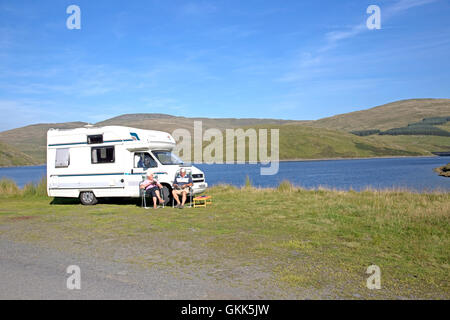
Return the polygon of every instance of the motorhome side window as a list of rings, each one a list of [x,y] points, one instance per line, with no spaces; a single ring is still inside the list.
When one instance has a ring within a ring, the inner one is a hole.
[[[113,163],[115,160],[114,150],[114,146],[110,146],[106,147],[93,147],[91,150],[91,161],[93,164],[102,163]]]
[[[69,166],[70,162],[70,153],[68,148],[62,148],[60,149],[56,149],[55,164],[55,168],[65,168]]]
[[[87,138],[87,143],[90,144],[99,144],[103,143],[103,135],[88,135]]]
[[[134,167],[137,168],[152,168],[157,167],[157,162],[153,159],[155,158],[151,157],[149,153],[145,152],[136,152],[134,156]]]

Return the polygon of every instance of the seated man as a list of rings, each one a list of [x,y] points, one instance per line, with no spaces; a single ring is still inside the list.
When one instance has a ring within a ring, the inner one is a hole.
[[[160,193],[159,189],[161,188],[162,190],[162,185],[157,181],[155,180],[153,175],[152,173],[148,173],[147,175],[147,179],[143,181],[140,185],[140,189],[145,189],[145,196],[151,195],[153,200],[153,205],[154,209],[157,209],[157,205],[156,198],[158,198],[160,204],[164,203],[163,202],[162,198],[160,197]]]
[[[186,170],[183,168],[181,168],[179,173],[176,177],[173,184],[173,189],[172,193],[175,200],[176,200],[177,204],[175,207],[180,209],[184,208],[184,206],[187,196],[188,191],[189,193],[189,187],[193,186],[193,181],[191,176],[186,176]],[[182,196],[182,201],[180,205],[180,202],[179,197],[177,197],[181,194]]]

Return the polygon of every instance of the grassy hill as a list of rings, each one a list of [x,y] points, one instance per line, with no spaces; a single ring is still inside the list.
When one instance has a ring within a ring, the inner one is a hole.
[[[0,167],[19,166],[38,164],[39,162],[34,159],[28,155],[9,145],[3,142],[0,142]]]
[[[171,132],[178,128],[184,128],[192,131],[193,127],[194,121],[201,120],[203,125],[203,129],[212,128],[217,128],[221,129],[262,124],[280,125],[293,122],[288,120],[266,119],[242,119],[226,118],[222,119],[204,118],[190,118],[180,117],[163,114],[127,114],[105,120],[95,124],[96,126],[119,125],[128,126],[138,128],[164,131]],[[81,127],[88,123],[82,122],[69,122],[62,123],[37,124],[0,132],[0,141],[12,144],[18,149],[27,154],[33,159],[33,163],[45,163],[46,159],[46,135],[49,128],[58,128],[67,129]],[[300,121],[297,123],[304,123]]]
[[[216,128],[223,130],[227,128],[280,128],[280,159],[306,159],[399,156],[431,155],[431,151],[450,151],[450,137],[428,136],[377,136],[360,137],[347,132],[354,130],[379,129],[384,130],[392,128],[405,126],[409,123],[420,121],[424,118],[450,115],[450,99],[414,99],[400,101],[369,109],[336,116],[315,121],[299,121],[268,119],[203,118],[190,118],[173,116],[165,114],[129,114],[116,117],[96,123],[95,126],[120,125],[171,132],[178,128],[185,128],[192,132],[194,121],[202,121],[203,129]],[[29,156],[26,162],[15,165],[45,163],[46,141],[46,133],[49,128],[74,128],[87,125],[83,122],[70,122],[68,123],[37,124],[11,130],[0,132],[0,142],[6,143]],[[438,127],[446,130],[450,130],[450,123]],[[15,163],[4,160],[5,165],[11,165]],[[2,146],[2,151],[7,149]]]
[[[434,136],[406,135],[391,136],[387,135],[381,136],[378,135],[366,137],[368,141],[376,143],[382,143],[389,144],[393,149],[401,148],[405,148],[409,151],[413,152],[417,152],[426,155],[430,154],[432,152],[439,152],[450,151],[450,137]]]
[[[31,125],[6,131],[0,133],[0,142],[6,143],[13,146],[16,149],[28,155],[32,160],[28,164],[41,164],[46,162],[46,137],[48,129],[53,128],[65,128],[67,129],[80,127],[87,124],[83,122],[69,122],[67,123],[55,123]]]
[[[254,128],[279,128],[280,132],[280,139],[279,143],[280,155],[280,159],[312,159],[335,158],[373,157],[388,156],[412,156],[425,155],[430,154],[424,149],[417,148],[413,149],[409,148],[404,145],[395,145],[387,141],[379,141],[365,137],[356,136],[352,134],[334,130],[313,127],[305,125],[286,124],[281,126],[266,125],[264,126],[257,126]]]
[[[180,117],[163,114],[126,114],[96,123],[97,126],[114,125],[118,125],[129,126],[143,129],[160,130],[170,132],[172,132],[176,129],[181,128],[190,130],[193,130],[194,121],[202,121],[203,129],[214,128],[223,129],[258,125],[262,124],[281,125],[296,122],[289,120],[267,119],[243,118],[192,118]],[[307,121],[301,121],[297,123],[306,123]]]
[[[411,99],[398,101],[375,107],[370,109],[337,115],[311,122],[310,124],[314,126],[345,131],[376,129],[385,130],[405,126],[409,123],[421,121],[423,118],[445,116],[450,115],[450,99]]]

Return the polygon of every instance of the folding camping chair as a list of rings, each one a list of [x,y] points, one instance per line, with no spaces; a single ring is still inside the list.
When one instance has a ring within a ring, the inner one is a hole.
[[[188,187],[187,199],[189,199],[189,206],[187,207],[191,208],[192,207],[193,195],[193,189],[192,187]],[[193,173],[192,172],[190,169],[186,169],[186,175],[189,176]],[[175,204],[175,200],[173,196],[172,197],[172,206],[173,208]],[[175,173],[175,178],[180,174],[180,170],[177,170],[176,175]]]
[[[140,192],[141,200],[141,207],[145,208],[146,209],[150,209],[146,204],[146,190],[144,189],[139,188]],[[165,202],[163,189],[159,188],[160,194],[160,196],[162,199],[163,200],[162,207],[163,209],[165,206]],[[141,184],[140,182],[139,187],[145,179],[147,177],[144,175],[143,174]],[[158,180],[158,179],[157,175],[154,175],[154,178],[157,182]],[[162,206],[158,205],[158,208]],[[157,199],[156,201],[158,201]]]

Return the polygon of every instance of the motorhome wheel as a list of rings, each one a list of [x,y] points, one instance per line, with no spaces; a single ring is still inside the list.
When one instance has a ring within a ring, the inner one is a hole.
[[[81,192],[80,195],[80,200],[83,205],[93,205],[97,204],[98,201],[93,192],[89,191],[85,191],[87,192]]]

